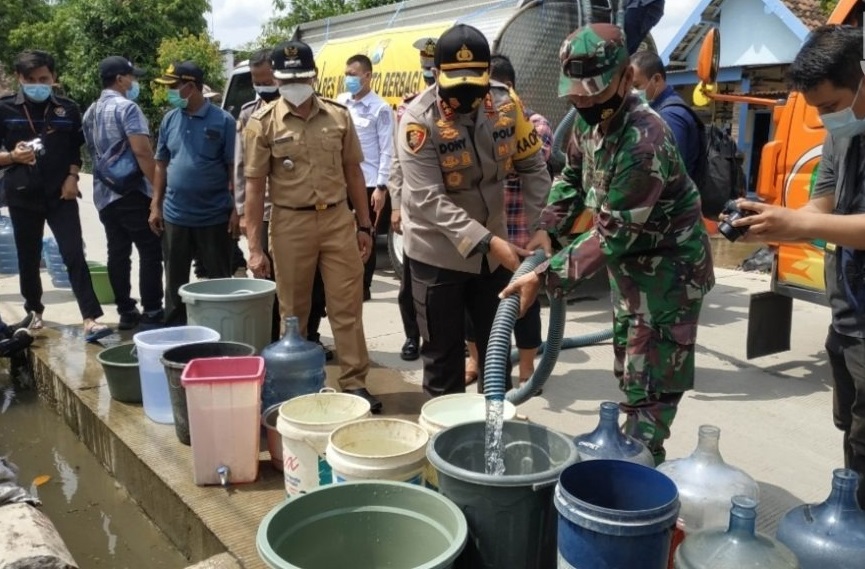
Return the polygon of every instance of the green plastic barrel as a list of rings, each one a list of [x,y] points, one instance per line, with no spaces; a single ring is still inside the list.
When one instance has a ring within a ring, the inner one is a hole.
[[[179,293],[187,309],[187,324],[192,325],[204,326],[220,332],[220,340],[245,343],[253,346],[258,352],[271,343],[272,309],[275,296],[276,286],[274,282],[261,279],[235,278],[227,278],[200,281],[184,285],[179,289]]]
[[[139,364],[134,343],[128,343],[111,347],[101,351],[97,355],[97,359],[102,366],[111,396],[115,400],[127,403],[142,403],[141,383],[139,371]]]
[[[93,261],[87,261],[94,292],[100,304],[113,304],[115,300],[114,292],[109,279],[107,265]]]
[[[468,530],[464,515],[456,505],[443,496],[423,487],[401,482],[377,481],[357,481],[322,487],[290,499],[273,509],[261,522],[257,535],[257,546],[260,557],[272,569],[380,569],[388,567],[403,569],[450,569],[466,543]]]

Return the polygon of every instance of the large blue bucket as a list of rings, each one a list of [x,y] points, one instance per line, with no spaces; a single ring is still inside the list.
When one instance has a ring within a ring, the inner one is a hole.
[[[558,569],[663,569],[667,567],[671,537],[679,509],[678,490],[670,478],[655,470],[642,465],[616,460],[597,460],[573,464],[563,471],[555,490],[555,504],[558,511]]]

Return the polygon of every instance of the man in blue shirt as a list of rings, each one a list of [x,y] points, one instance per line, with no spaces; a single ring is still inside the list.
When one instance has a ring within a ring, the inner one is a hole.
[[[121,145],[125,152],[131,153],[137,162],[140,173],[123,188],[112,188],[105,182],[94,163],[94,202],[105,230],[108,250],[108,273],[120,319],[118,327],[122,330],[135,329],[140,323],[143,328],[159,326],[162,322],[163,281],[162,254],[160,237],[150,229],[149,219],[154,173],[154,159],[147,119],[135,100],[140,92],[138,78],[144,73],[123,57],[110,56],[100,62],[99,69],[103,90],[99,99],[90,106],[84,116],[83,127],[87,147],[92,157],[102,156],[118,149]],[[131,256],[133,243],[139,254],[139,290],[144,315],[137,309],[135,299],[131,298]]]
[[[693,180],[697,179],[696,175],[701,152],[700,135],[700,128],[689,106],[666,82],[666,72],[662,61],[657,54],[647,51],[640,51],[631,56],[631,66],[634,71],[634,88],[642,92],[647,102],[665,121],[672,131],[689,176]]]
[[[192,259],[200,259],[209,278],[228,278],[232,276],[233,238],[239,235],[238,220],[233,197],[233,166],[235,147],[235,121],[232,115],[209,102],[203,95],[204,73],[192,60],[171,64],[157,82],[168,87],[168,101],[175,108],[166,114],[161,123],[155,158],[156,162],[150,218],[151,229],[161,235],[166,278],[165,317],[166,326],[186,324],[186,309],[179,296],[179,288],[188,283]]]

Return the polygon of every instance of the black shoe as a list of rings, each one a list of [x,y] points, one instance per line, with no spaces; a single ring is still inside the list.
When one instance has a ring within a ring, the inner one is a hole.
[[[16,330],[11,339],[0,340],[0,357],[13,357],[26,349],[33,343],[34,339],[26,328]]]
[[[139,325],[142,315],[137,309],[130,311],[121,313],[119,318],[118,329],[121,330],[130,330],[134,329]]]
[[[374,414],[380,414],[382,410],[382,402],[374,396],[365,388],[360,388],[358,389],[354,389],[344,390],[345,393],[362,397],[370,403],[371,411]]]
[[[401,350],[400,356],[402,360],[409,361],[413,361],[419,359],[419,341],[413,338],[407,338]]]
[[[365,289],[363,293],[363,300],[364,302],[372,300],[371,299],[371,290],[369,289]]]
[[[155,312],[145,312],[144,314],[140,315],[139,326],[141,330],[150,330],[163,327],[164,325],[164,310],[160,310]]]
[[[334,358],[334,353],[333,351],[330,347],[324,346],[320,341],[316,343],[322,347],[322,348],[324,352],[326,361],[332,361]]]
[[[22,320],[14,324],[8,326],[8,335],[5,337],[9,338],[13,337],[15,333],[19,330],[28,330],[30,326],[33,322],[35,317],[35,313],[31,310]]]

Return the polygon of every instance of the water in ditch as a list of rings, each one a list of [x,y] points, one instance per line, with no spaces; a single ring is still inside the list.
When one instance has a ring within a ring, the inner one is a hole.
[[[18,483],[26,489],[34,488],[43,504],[41,509],[53,522],[77,563],[83,569],[180,569],[189,565],[185,558],[148,518],[67,426],[60,417],[43,403],[32,390],[15,390],[9,381],[8,366],[0,367],[0,456],[6,455],[19,469]],[[33,480],[46,475],[51,478],[37,487]]]

